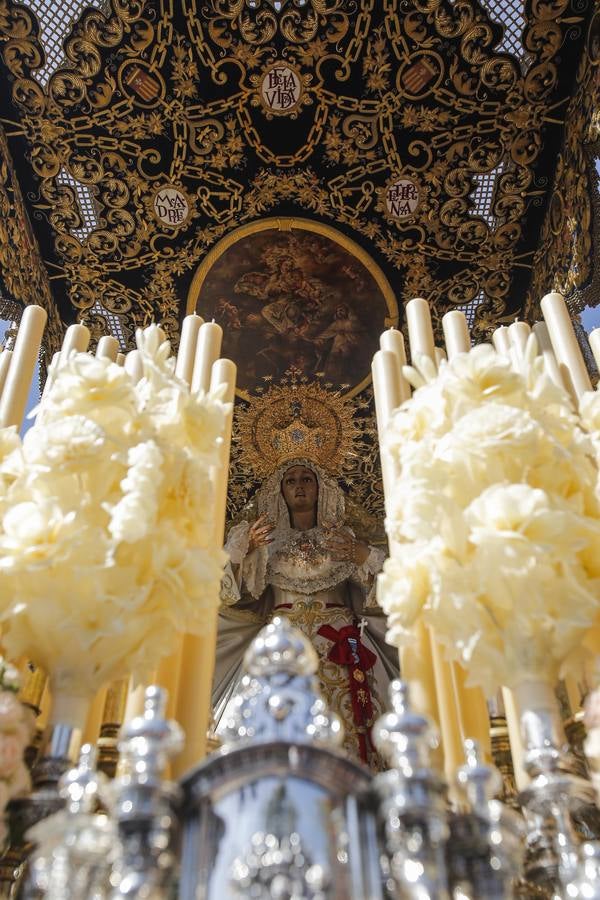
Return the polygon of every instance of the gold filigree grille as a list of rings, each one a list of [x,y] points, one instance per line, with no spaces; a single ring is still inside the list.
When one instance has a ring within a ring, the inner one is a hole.
[[[470,196],[473,206],[471,213],[484,219],[492,230],[497,226],[497,220],[492,211],[495,198],[497,180],[504,170],[504,163],[499,163],[501,164],[488,173],[474,174],[473,179],[475,183],[475,187]]]
[[[71,187],[75,193],[82,223],[80,227],[71,229],[70,233],[82,243],[98,225],[98,208],[92,188],[80,182],[76,179],[63,167],[56,178],[57,183]]]
[[[79,19],[83,10],[90,7],[96,8],[107,15],[110,11],[111,5],[109,0],[22,0],[23,4],[32,10],[38,18],[40,29],[40,35],[46,58],[45,64],[33,73],[35,78],[45,87],[56,70],[65,64],[66,60],[63,44],[72,27]]]
[[[526,24],[524,4],[521,0],[481,0],[482,5],[488,13],[491,19],[504,27],[503,39],[496,49],[513,55],[523,62],[527,56],[522,40],[522,34]]]

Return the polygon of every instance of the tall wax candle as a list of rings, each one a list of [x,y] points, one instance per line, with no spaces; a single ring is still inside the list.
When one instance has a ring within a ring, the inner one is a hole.
[[[217,544],[222,544],[224,539],[228,479],[229,473],[229,462],[233,416],[233,409],[237,371],[236,365],[230,359],[217,359],[212,367],[210,389],[211,393],[215,392],[220,389],[224,391],[222,401],[231,404],[231,408],[228,414],[225,425],[225,431],[219,453],[220,459],[220,464],[213,476],[213,481],[215,496],[215,539]]]
[[[107,358],[115,362],[119,351],[119,344],[116,338],[110,335],[106,335],[101,337],[98,342],[96,350],[96,357],[101,358]]]
[[[12,350],[3,349],[0,353],[0,397],[1,397],[4,386],[12,358]]]
[[[223,332],[220,326],[213,322],[206,322],[199,328],[191,387],[192,392],[203,391],[207,392],[210,387],[211,374],[213,364],[220,356]]]
[[[398,374],[398,381],[399,401],[398,405],[411,397],[411,389],[409,384],[402,372],[402,367],[407,364],[407,359],[405,349],[404,338],[400,330],[393,328],[389,328],[380,335],[380,350],[391,352],[395,357]]]
[[[393,462],[387,453],[382,450],[385,429],[393,412],[401,402],[401,391],[399,381],[398,357],[392,349],[383,349],[375,353],[372,363],[372,373],[385,502],[387,507],[390,501],[395,478]],[[439,722],[429,634],[421,624],[415,630],[415,640],[412,646],[403,648],[399,651],[401,670],[404,678],[410,682],[412,703],[419,712]],[[393,556],[394,546],[390,540],[390,552]],[[381,341],[389,347],[395,346],[390,342]],[[383,337],[391,332],[384,332]]]
[[[28,306],[23,311],[0,402],[0,428],[12,425],[20,428],[23,419],[32,380],[38,358],[47,317],[45,310],[38,306]]]
[[[492,343],[497,353],[504,356],[509,357],[510,349],[511,344],[507,326],[500,326],[492,333]]]
[[[173,773],[179,776],[202,758],[206,751],[206,741],[211,713],[211,699],[216,653],[217,627],[217,613],[215,609],[213,619],[207,626],[207,631],[203,636],[184,635],[178,674],[177,694],[177,718],[186,734],[186,744],[183,750],[173,762]],[[212,473],[215,495],[215,545],[222,546],[224,538],[233,405],[235,394],[236,366],[231,360],[217,359],[212,366],[210,388],[211,392],[224,387],[223,401],[233,404],[226,421],[226,432],[220,450],[220,466]]]
[[[561,374],[576,403],[586,391],[592,390],[592,386],[573,326],[567,306],[562,295],[556,292],[552,292],[543,297],[541,301],[541,306]]]
[[[435,363],[434,341],[429,304],[422,298],[414,298],[406,304],[406,315],[409,337],[409,343],[411,355],[411,361],[413,365],[417,364],[419,355],[425,355]]]
[[[516,321],[508,327],[508,333],[512,354],[517,364],[525,359],[525,353],[528,339],[531,333],[531,328],[527,323],[520,321]]]
[[[468,352],[471,346],[470,336],[467,321],[464,313],[459,310],[452,310],[445,314],[442,319],[442,324],[448,360],[450,360],[459,353]]]
[[[177,376],[191,385],[194,367],[194,363],[199,330],[204,320],[199,316],[194,313],[185,317],[183,321],[175,371]]]
[[[597,366],[600,372],[600,327],[592,331],[588,336],[588,340]]]
[[[558,386],[566,390],[566,386],[562,377],[560,371],[552,346],[547,326],[545,322],[539,322],[534,324],[533,329],[538,345],[539,351],[543,358],[545,371],[554,383]]]
[[[90,340],[90,331],[86,326],[79,324],[73,324],[67,328],[61,349],[61,353],[60,360],[61,364],[66,361],[69,355],[72,351],[83,352],[87,351]]]
[[[125,370],[129,373],[135,384],[140,381],[144,374],[142,358],[140,352],[138,349],[127,352],[124,365]]]

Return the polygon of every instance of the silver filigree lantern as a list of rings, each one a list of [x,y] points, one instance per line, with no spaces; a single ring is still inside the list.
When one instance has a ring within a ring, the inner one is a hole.
[[[383,853],[382,860],[386,877],[386,887],[389,896],[406,900],[449,900],[446,848],[449,832],[447,821],[445,782],[431,766],[430,753],[437,744],[437,735],[430,722],[411,708],[408,686],[405,682],[393,681],[389,689],[392,711],[383,715],[373,726],[373,739],[376,747],[391,766],[390,770],[375,776],[374,787],[378,800]]]
[[[98,809],[107,798],[107,778],[96,770],[97,752],[93,745],[83,745],[78,765],[63,775],[59,782],[59,794],[65,808],[36,823],[26,836],[37,845],[29,861],[25,876],[18,893],[19,900],[108,900],[110,893],[110,873],[117,846],[116,830],[110,818]]]
[[[162,779],[169,757],[182,750],[184,738],[181,728],[174,722],[166,719],[167,691],[157,686],[150,686],[145,690],[144,713],[125,725],[119,738],[120,772],[113,784],[112,814],[119,835],[119,847],[111,875],[112,890],[109,900],[166,900],[174,895],[177,876],[177,841],[178,831],[176,814],[179,798],[179,790],[176,785]]]
[[[239,898],[306,900],[358,900],[383,898],[377,851],[375,818],[365,796],[372,779],[368,770],[346,758],[338,748],[343,737],[340,723],[323,702],[316,677],[317,657],[309,641],[283,617],[276,617],[256,638],[244,658],[245,673],[237,695],[230,704],[219,732],[224,741],[223,747],[184,779],[183,830],[179,900],[217,900]]]

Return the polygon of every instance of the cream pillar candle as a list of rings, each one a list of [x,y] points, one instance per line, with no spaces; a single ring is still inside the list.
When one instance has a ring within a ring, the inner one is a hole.
[[[183,321],[175,371],[177,376],[191,385],[194,367],[194,362],[199,330],[204,321],[201,317],[195,314],[192,314],[185,317]]]
[[[500,326],[492,333],[492,343],[497,353],[504,356],[508,357],[510,349],[510,340],[507,326]]]
[[[231,404],[231,410],[227,417],[223,439],[219,452],[220,458],[220,465],[213,478],[215,497],[215,541],[218,545],[223,543],[226,517],[226,508],[232,426],[233,422],[233,407],[235,399],[235,389],[237,373],[237,366],[230,359],[217,359],[212,367],[210,388],[211,394],[219,389],[224,389],[223,402]]]
[[[1,397],[12,358],[12,350],[3,349],[0,355],[0,397]]]
[[[206,322],[199,328],[191,387],[192,392],[209,391],[213,363],[220,357],[223,332],[220,326],[213,322]]]
[[[445,350],[441,347],[435,346],[434,349],[435,360],[438,370],[442,361],[447,361],[447,355]]]
[[[395,476],[393,463],[387,454],[381,453],[384,431],[394,410],[399,406],[401,393],[399,382],[399,368],[397,355],[390,349],[383,349],[375,353],[372,364],[372,372],[377,423],[385,502],[388,503]],[[429,635],[421,623],[415,628],[415,642],[409,647],[405,647],[399,652],[402,675],[411,685],[411,701],[417,710],[439,724],[439,714],[437,704]],[[393,556],[393,545],[390,541],[390,552]],[[393,338],[387,342],[387,346],[392,346]]]
[[[396,355],[389,350],[379,350],[374,355],[372,365],[372,372],[376,415],[380,444],[385,429],[394,410],[401,404],[401,390],[399,380],[399,373]]]
[[[401,391],[399,379],[400,375],[397,362],[397,357],[391,350],[380,350],[375,353],[372,363],[372,374],[376,416],[384,492],[384,498],[386,505],[395,479],[393,463],[387,454],[382,452],[385,430],[393,412],[400,404]]]
[[[442,319],[442,323],[446,349],[448,359],[450,360],[459,353],[470,351],[471,343],[470,336],[466,316],[459,310],[452,310],[445,314]]]
[[[454,663],[452,667],[455,689],[458,700],[461,716],[460,726],[462,743],[469,738],[477,741],[488,762],[492,762],[491,748],[490,725],[487,702],[482,690],[475,687],[466,686],[467,673],[461,665]]]
[[[181,633],[177,637],[174,651],[159,662],[156,674],[156,683],[168,692],[167,705],[167,714],[169,718],[178,718],[178,710],[177,706],[179,694],[182,656],[184,637]]]
[[[45,310],[38,306],[29,306],[24,309],[18,331],[11,360],[0,401],[0,427],[14,425],[19,429],[23,419],[32,380],[38,358],[47,317]]]
[[[123,718],[123,722],[128,722],[132,719],[143,714],[144,708],[144,699],[145,685],[137,684],[134,688],[132,679],[130,680]]]
[[[457,768],[464,764],[464,751],[461,732],[461,712],[457,697],[451,663],[446,662],[441,648],[435,639],[435,635],[430,629],[431,655],[442,744],[445,776],[449,786],[449,791],[452,795]]]
[[[217,626],[217,612],[215,609],[212,621],[207,623],[207,631],[203,636],[184,635],[179,672],[177,704],[177,719],[186,733],[186,742],[183,750],[173,762],[173,775],[178,777],[203,758],[206,752],[207,733],[211,715],[212,686],[216,654]],[[231,435],[237,368],[231,360],[217,359],[212,366],[210,386],[211,393],[224,385],[225,389],[223,400],[233,405],[226,423],[226,430],[220,452],[220,464],[217,471],[213,472],[213,483],[215,494],[215,545],[223,545],[224,538]]]
[[[402,368],[407,362],[403,333],[397,329],[391,328],[383,332],[380,336],[380,350],[394,353],[398,374],[399,400],[398,405],[411,397],[411,388],[408,382],[405,378],[402,372]]]
[[[172,762],[173,777],[178,779],[193,766],[199,763],[206,754],[207,736],[211,712],[211,693],[216,654],[217,626],[217,617],[216,612],[210,623],[207,617],[205,634],[201,637],[187,634],[183,639],[177,703],[177,720],[185,731],[186,739],[183,750]]]
[[[566,389],[552,346],[547,326],[545,322],[539,322],[534,324],[533,329],[541,356],[543,357],[545,370],[550,379],[559,387]]]
[[[140,381],[144,374],[142,358],[140,352],[138,349],[127,352],[124,365],[125,370],[129,373],[135,384]]]
[[[541,299],[541,306],[561,374],[576,403],[586,391],[593,390],[583,357],[575,333],[568,309],[562,295],[553,291]]]
[[[60,362],[63,363],[72,351],[83,352],[87,351],[91,337],[89,329],[85,326],[80,324],[73,324],[67,328],[61,349]]]
[[[595,328],[588,336],[588,341],[597,366],[600,372],[600,328]]]
[[[43,405],[45,400],[51,389],[56,373],[56,371],[60,363],[60,351],[56,351],[53,355],[50,366],[48,367],[46,380],[41,394],[40,405]]]
[[[515,350],[519,358],[523,359],[525,355],[525,350],[531,330],[530,326],[526,323],[521,321],[516,321],[508,327],[508,333],[510,344]]]
[[[119,342],[112,336],[108,335],[100,338],[97,345],[96,353],[96,357],[101,358],[107,358],[115,362],[119,351]]]
[[[435,363],[434,342],[429,305],[423,298],[414,298],[406,304],[405,310],[409,336],[409,342],[412,365],[418,362],[419,355],[426,355]]]

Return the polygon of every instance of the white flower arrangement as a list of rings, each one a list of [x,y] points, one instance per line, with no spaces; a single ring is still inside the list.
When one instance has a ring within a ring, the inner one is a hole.
[[[383,447],[396,472],[386,526],[393,552],[378,580],[378,600],[388,616],[388,641],[398,646],[412,642],[414,625],[421,620],[432,627],[448,658],[458,660],[468,672],[470,681],[489,693],[501,684],[511,687],[526,678],[557,680],[561,668],[575,665],[582,638],[598,614],[600,590],[600,517],[598,466],[600,443],[587,434],[567,395],[547,378],[532,336],[520,373],[512,370],[509,362],[486,344],[455,357],[436,372],[429,360],[420,361],[419,370],[408,367],[404,371],[417,390],[393,415]],[[592,405],[600,424],[600,407],[596,398]]]
[[[25,655],[50,674],[53,685],[69,694],[90,695],[107,682],[134,672],[142,677],[156,667],[157,661],[171,651],[177,632],[202,633],[209,614],[217,605],[225,554],[215,543],[213,490],[209,470],[219,464],[219,449],[229,407],[217,394],[191,394],[185,384],[174,375],[174,362],[157,326],[136,334],[145,376],[136,385],[126,370],[107,359],[74,352],[58,370],[35,423],[21,441],[13,428],[0,430],[0,614],[5,652],[13,659]]]

